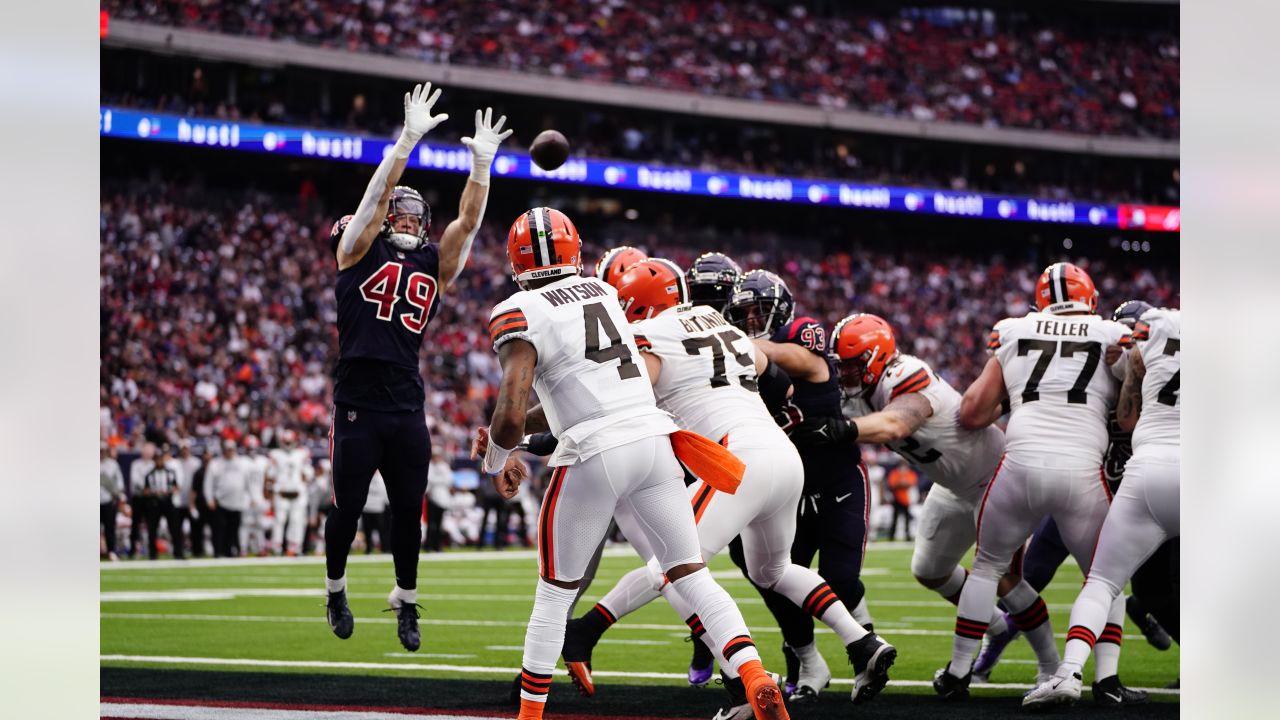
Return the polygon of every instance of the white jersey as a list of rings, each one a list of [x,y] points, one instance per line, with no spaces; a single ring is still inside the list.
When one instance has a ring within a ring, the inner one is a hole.
[[[660,407],[674,415],[680,427],[719,442],[732,429],[748,426],[758,427],[765,437],[787,443],[787,439],[767,411],[758,393],[753,344],[747,336],[731,325],[712,307],[681,305],[666,310],[655,317],[632,324],[638,347],[660,358],[663,364],[654,391]]]
[[[311,465],[311,456],[309,451],[303,448],[278,448],[270,450],[268,455],[269,465],[269,472],[274,481],[274,493],[301,493],[305,488],[307,482],[314,474]]]
[[[1107,414],[1116,397],[1119,383],[1105,362],[1105,351],[1129,332],[1125,325],[1094,315],[1071,316],[1034,312],[1020,318],[1008,318],[996,324],[989,345],[1000,364],[1011,404],[1011,416],[1006,432],[1006,450],[1025,465],[1067,468],[1099,468],[1108,443]]]
[[[648,373],[613,287],[593,278],[570,276],[537,289],[518,292],[494,308],[489,327],[495,351],[514,338],[530,342],[537,351],[534,386],[552,431],[560,443],[548,463],[555,467],[581,462],[604,450],[655,435],[670,434],[678,429],[669,416],[657,408]]]
[[[1005,442],[1004,433],[993,425],[973,432],[959,427],[958,416],[962,396],[923,361],[915,356],[900,354],[890,363],[869,397],[849,400],[845,403],[846,415],[855,417],[881,411],[893,401],[907,394],[915,394],[927,400],[933,412],[914,433],[900,441],[887,445],[933,481],[962,497],[983,486],[990,480],[1004,451]]]
[[[1180,310],[1151,309],[1143,314],[1135,327],[1132,337],[1136,351],[1141,352],[1146,372],[1142,381],[1142,407],[1133,435],[1132,442],[1135,454],[1142,445],[1180,445]]]

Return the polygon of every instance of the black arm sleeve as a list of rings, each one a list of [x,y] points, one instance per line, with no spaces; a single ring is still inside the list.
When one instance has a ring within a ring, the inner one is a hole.
[[[763,373],[758,379],[758,387],[761,397],[771,414],[777,414],[786,402],[789,389],[792,387],[792,381],[778,365],[769,360]]]
[[[528,452],[535,455],[542,456],[548,456],[554,452],[558,445],[558,439],[550,432],[544,432],[531,435],[526,448]]]

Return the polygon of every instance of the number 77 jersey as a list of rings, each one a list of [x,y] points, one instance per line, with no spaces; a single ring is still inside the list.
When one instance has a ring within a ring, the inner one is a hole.
[[[1008,318],[996,324],[988,346],[1000,363],[1012,410],[1006,433],[1006,452],[1025,463],[1078,468],[1100,467],[1108,442],[1107,413],[1115,400],[1120,384],[1105,360],[1106,350],[1129,332],[1125,325],[1093,315],[1058,315],[1034,312],[1020,318]]]
[[[560,442],[548,463],[556,467],[584,461],[599,452],[649,437],[678,431],[670,416],[657,408],[650,379],[613,287],[598,280],[573,275],[535,289],[520,291],[495,307],[490,316],[489,330],[495,351],[516,338],[532,344],[537,353],[533,387],[544,410],[551,430]]]

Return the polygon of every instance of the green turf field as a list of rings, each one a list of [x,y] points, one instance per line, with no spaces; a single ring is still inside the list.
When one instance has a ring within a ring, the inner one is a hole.
[[[143,560],[101,566],[101,648],[103,668],[153,667],[240,671],[486,679],[509,679],[520,664],[522,642],[536,578],[536,561],[530,551],[422,555],[418,596],[425,609],[422,621],[423,646],[418,653],[405,653],[396,640],[394,617],[382,611],[393,579],[390,557],[354,558],[348,572],[348,591],[357,623],[352,639],[336,640],[324,622],[322,563],[315,559],[227,562],[149,563]],[[863,573],[877,632],[898,647],[899,656],[891,675],[895,681],[917,681],[889,689],[885,693],[932,693],[925,683],[949,659],[955,608],[915,583],[909,572],[910,546],[900,543],[871,545]],[[686,629],[670,607],[659,601],[618,622],[597,648],[594,660],[597,683],[682,685],[689,656]],[[769,667],[781,670],[780,635],[759,598],[725,556],[711,563],[717,578],[737,600]],[[1179,648],[1158,653],[1128,624],[1120,675],[1132,687],[1162,688],[1179,676]],[[1080,586],[1080,572],[1069,560],[1045,594],[1061,644],[1070,606]],[[639,560],[623,547],[608,551],[595,583],[577,609],[584,611]],[[1034,658],[1024,639],[1011,646],[991,682],[1031,684],[1035,673]],[[818,642],[839,681],[853,677],[838,639],[821,625]],[[975,695],[1021,695],[1022,688],[975,689]],[[554,693],[573,692],[565,679],[558,679]],[[827,693],[848,693],[848,683],[833,686]],[[1155,699],[1176,701],[1176,695],[1158,695]],[[1086,667],[1086,690],[1093,671]]]

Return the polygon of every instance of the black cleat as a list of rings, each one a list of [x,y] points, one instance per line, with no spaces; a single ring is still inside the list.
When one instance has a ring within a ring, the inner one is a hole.
[[[1093,698],[1096,705],[1104,707],[1121,707],[1144,704],[1150,700],[1147,692],[1128,688],[1121,684],[1117,675],[1113,675],[1091,685]]]
[[[708,646],[697,637],[690,635],[685,641],[693,643],[693,651],[688,670],[687,678],[690,686],[695,687],[702,687],[708,684],[712,678],[714,669],[714,657]]]
[[[885,686],[889,681],[888,670],[895,663],[897,653],[896,648],[882,640],[873,633],[869,633],[846,647],[848,658],[855,670],[854,687],[851,698],[856,705],[872,700]]]
[[[592,632],[582,617],[568,620],[561,654],[571,680],[582,696],[589,697],[594,696],[594,684],[591,661],[592,652],[599,636]]]
[[[1172,638],[1154,617],[1143,609],[1135,596],[1129,596],[1125,603],[1127,615],[1142,632],[1149,644],[1158,650],[1163,651],[1170,650],[1172,643]]]
[[[784,642],[782,646],[782,652],[784,657],[786,670],[784,685],[784,694],[788,699],[796,692],[799,677],[800,667],[800,662],[798,657],[788,644]]]
[[[512,687],[508,699],[510,704],[515,708],[519,708],[521,703],[521,698],[522,680],[519,674],[513,679]]]
[[[405,649],[411,652],[417,651],[420,646],[420,633],[418,623],[420,615],[419,610],[422,606],[416,603],[402,603],[398,608],[389,608],[383,612],[395,612],[397,619],[397,632],[400,642]]]
[[[972,673],[966,674],[962,679],[950,673],[948,666],[935,672],[932,684],[936,693],[945,701],[962,701],[968,699],[970,682],[972,677]]]
[[[354,619],[347,602],[345,590],[328,593],[328,600],[326,605],[328,622],[334,634],[341,639],[348,639],[353,634]]]

